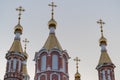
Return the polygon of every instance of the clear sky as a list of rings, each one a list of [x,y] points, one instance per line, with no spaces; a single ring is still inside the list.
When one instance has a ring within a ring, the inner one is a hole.
[[[24,27],[23,34],[21,37],[21,41],[25,38],[27,38],[30,42],[27,46],[27,52],[29,55],[28,61],[27,62],[28,72],[31,78],[30,80],[34,80],[34,74],[35,70],[34,67],[35,62],[33,61],[35,52],[39,51],[41,49],[45,42],[48,36],[49,32],[48,26],[47,24],[50,19],[51,8],[47,5],[53,1],[59,6],[55,9],[55,19],[58,23],[56,31],[56,35],[63,49],[66,49],[69,54],[71,58],[69,61],[69,73],[70,79],[68,80],[74,80],[74,75],[76,71],[75,64],[76,63],[72,60],[77,56],[82,60],[79,64],[79,71],[81,75],[81,80],[98,80],[98,77],[97,70],[95,69],[98,63],[100,55],[100,49],[98,39],[99,41],[100,35],[100,26],[95,22],[101,18],[106,24],[104,26],[104,34],[108,41],[108,43],[107,47],[108,53],[111,58],[113,63],[116,65],[115,72],[115,76],[116,80],[120,79],[119,73],[120,75],[120,36],[119,38],[120,30],[120,0],[0,0],[0,52],[1,56],[0,57],[0,79],[3,80],[3,79],[5,72],[6,62],[5,55],[11,46],[14,39],[14,28],[17,24],[18,12],[15,11],[15,8],[22,6],[26,11],[22,13],[22,17],[21,24]]]

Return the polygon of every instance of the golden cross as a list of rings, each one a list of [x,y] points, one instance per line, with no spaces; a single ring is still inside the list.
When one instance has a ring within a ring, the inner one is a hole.
[[[55,2],[50,2],[52,3],[47,5],[52,7],[52,11],[51,9],[52,13],[52,18],[53,20],[54,11],[54,7],[56,7],[58,6],[53,3]]]
[[[20,6],[19,8],[15,8],[17,9],[15,10],[19,12],[18,16],[19,14],[19,18],[18,19],[20,24],[21,14],[22,10],[24,13],[25,9],[24,9]]]
[[[80,59],[77,57],[73,60],[76,61],[76,65],[77,71],[78,73],[78,62],[80,62]]]
[[[100,20],[96,22],[99,24],[100,24],[101,32],[102,37],[103,35],[103,25],[106,23],[104,22],[100,19]]]
[[[23,41],[25,44],[24,43],[24,47],[25,51],[24,49],[25,53],[26,51],[27,42],[28,44],[29,42],[26,37]]]

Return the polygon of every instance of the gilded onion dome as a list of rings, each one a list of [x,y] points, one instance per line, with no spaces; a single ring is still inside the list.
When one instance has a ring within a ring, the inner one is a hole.
[[[75,77],[76,78],[80,78],[81,76],[79,72],[76,72]]]
[[[51,12],[52,10],[51,14],[51,18],[49,22],[48,21],[49,30],[52,26],[53,27],[56,29],[57,22],[55,21],[54,16],[54,7],[57,7],[57,5],[54,5],[54,2],[51,2],[53,3],[48,5],[52,7],[52,8]]]
[[[76,63],[76,71],[75,76],[75,80],[81,80],[81,76],[79,72],[78,73],[78,69],[79,65],[78,67],[78,62],[80,62],[80,60],[77,56],[74,60]]]
[[[52,18],[48,23],[49,29],[51,28],[49,27],[54,27],[56,30],[57,21],[56,23],[55,19]]]
[[[14,31],[15,34],[18,33],[22,34],[23,28],[19,23],[15,26]]]
[[[27,55],[26,51],[24,51],[24,55],[27,59],[28,57],[28,53]]]
[[[101,45],[102,44],[108,45],[107,44],[107,40],[104,36],[100,36],[102,37],[99,39],[100,47]]]

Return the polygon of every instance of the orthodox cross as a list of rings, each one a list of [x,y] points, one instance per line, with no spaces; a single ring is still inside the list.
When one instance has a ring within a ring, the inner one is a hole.
[[[101,32],[102,37],[103,35],[103,25],[106,23],[104,22],[100,19],[100,20],[96,22],[99,24],[100,24]]]
[[[19,14],[19,18],[18,19],[20,24],[21,15],[23,15],[20,13],[25,11],[26,10],[21,7],[21,6],[17,8],[16,7],[16,11],[20,12],[19,13],[18,16]]]
[[[55,2],[50,2],[52,3],[47,5],[52,7],[52,11],[51,9],[52,13],[52,18],[53,20],[54,11],[54,7],[56,7],[58,6],[53,3]]]
[[[24,43],[24,48],[25,50],[24,51],[26,52],[27,43],[29,43],[29,42],[26,37],[23,41],[25,44]]]
[[[76,61],[76,65],[77,71],[78,73],[78,62],[80,62],[80,59],[77,57],[73,60]]]

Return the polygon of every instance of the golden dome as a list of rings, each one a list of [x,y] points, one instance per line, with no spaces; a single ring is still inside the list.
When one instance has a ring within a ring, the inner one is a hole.
[[[52,18],[48,23],[49,29],[51,27],[55,27],[56,30],[56,28],[57,22]]]
[[[20,24],[17,24],[14,29],[14,33],[18,32],[22,34],[23,28]]]
[[[106,63],[112,63],[112,62],[107,52],[102,52],[101,56],[100,57],[98,65],[100,65]]]
[[[14,41],[9,51],[12,52],[16,52],[23,53],[22,45],[21,44],[20,40],[14,40]]]
[[[107,44],[107,40],[103,35],[99,40],[100,46],[103,42],[106,46]]]
[[[75,74],[75,78],[80,78],[80,76],[81,76],[79,72],[78,72]]]
[[[48,50],[49,50],[56,47],[57,48],[61,50],[62,50],[62,48],[58,40],[57,41],[57,37],[53,34],[50,34],[48,37],[48,38],[43,47],[47,49]]]

